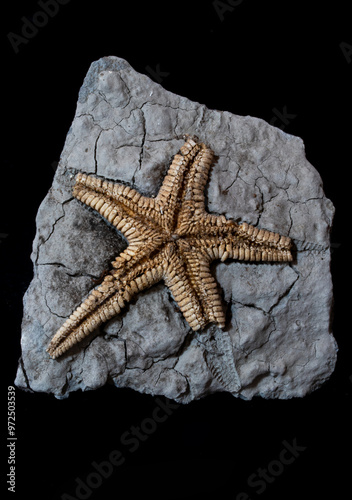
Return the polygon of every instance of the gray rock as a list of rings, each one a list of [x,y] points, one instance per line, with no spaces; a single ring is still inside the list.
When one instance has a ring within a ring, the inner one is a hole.
[[[306,159],[302,139],[287,134],[260,119],[213,110],[167,91],[147,77],[134,71],[126,61],[115,57],[106,57],[92,64],[80,91],[76,114],[68,134],[51,189],[38,210],[36,234],[33,247],[34,278],[25,295],[21,345],[22,353],[15,384],[22,389],[53,394],[58,398],[66,397],[71,391],[96,389],[108,382],[154,395],[163,395],[184,404],[217,391],[228,391],[247,400],[259,395],[266,398],[288,398],[305,396],[328,379],[335,366],[337,347],[330,330],[332,298],[329,239],[334,210],[332,203],[325,197],[319,175]],[[55,332],[95,285],[95,281],[126,246],[124,239],[96,213],[72,198],[73,175],[79,170],[127,183],[149,196],[157,193],[172,157],[183,143],[182,135],[186,133],[195,134],[215,151],[216,157],[206,190],[208,211],[291,236],[297,244],[297,256],[293,263],[244,263],[234,261],[214,264],[213,271],[222,289],[227,313],[227,325],[224,332],[210,324],[202,333],[191,332],[166,286],[160,284],[140,294],[124,313],[110,321],[58,360],[51,360],[44,350]]]

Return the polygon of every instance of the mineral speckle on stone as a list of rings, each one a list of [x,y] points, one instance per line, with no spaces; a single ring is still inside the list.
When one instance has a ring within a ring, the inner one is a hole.
[[[38,210],[37,231],[33,245],[34,277],[25,295],[21,342],[22,352],[15,384],[26,390],[53,393],[57,398],[67,397],[71,391],[96,389],[109,382],[145,393],[165,396],[184,404],[218,391],[226,391],[246,399],[258,396],[269,398],[301,397],[317,388],[329,378],[335,366],[337,347],[330,330],[332,299],[329,240],[334,208],[324,194],[319,174],[306,159],[302,139],[287,134],[261,120],[208,109],[202,105],[167,91],[144,75],[138,73],[124,60],[114,57],[106,57],[92,64],[80,91],[75,118],[69,131],[51,189]],[[222,289],[226,312],[226,326],[224,332],[210,324],[204,331],[195,333],[188,327],[166,287],[160,284],[140,294],[124,312],[103,326],[57,361],[50,359],[45,350],[51,337],[109,267],[111,260],[126,247],[125,239],[91,210],[82,208],[72,196],[73,175],[79,170],[124,183],[151,197],[157,194],[171,158],[183,143],[182,137],[184,133],[198,136],[214,150],[216,156],[206,189],[208,211],[290,236],[296,244],[295,260],[291,264],[230,262],[213,264],[212,271]]]

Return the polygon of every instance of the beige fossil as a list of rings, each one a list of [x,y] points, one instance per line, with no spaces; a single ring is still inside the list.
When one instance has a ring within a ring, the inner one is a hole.
[[[76,198],[98,212],[125,236],[128,247],[112,261],[112,269],[100,286],[94,289],[57,332],[51,341],[47,350],[52,358],[57,358],[88,335],[100,325],[118,314],[134,295],[164,279],[190,328],[196,331],[213,322],[223,329],[226,323],[218,286],[210,270],[210,263],[215,260],[233,259],[251,261],[292,261],[290,238],[245,223],[239,224],[224,217],[206,213],[204,191],[213,157],[213,151],[194,137],[186,136],[186,142],[174,158],[155,198],[144,197],[133,188],[82,173],[77,175],[73,193]]]

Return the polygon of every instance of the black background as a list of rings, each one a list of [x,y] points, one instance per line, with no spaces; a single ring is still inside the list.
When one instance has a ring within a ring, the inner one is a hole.
[[[324,386],[305,398],[286,401],[240,400],[226,394],[217,394],[178,408],[143,441],[134,452],[120,442],[121,435],[149,418],[158,404],[154,397],[108,386],[96,391],[74,393],[66,400],[59,401],[49,395],[28,393],[16,389],[16,492],[9,497],[59,500],[64,493],[76,498],[76,477],[84,481],[93,470],[92,462],[107,461],[112,450],[120,450],[126,459],[88,498],[97,499],[136,498],[153,495],[159,498],[196,498],[205,496],[240,500],[240,492],[247,492],[250,499],[315,498],[344,498],[351,487],[351,402],[352,384],[351,347],[347,284],[348,255],[347,204],[350,198],[352,81],[352,36],[349,2],[224,0],[229,7],[220,16],[212,1],[126,1],[120,2],[71,0],[49,19],[27,43],[21,43],[16,54],[7,36],[9,31],[21,35],[24,18],[31,20],[41,8],[35,0],[6,3],[2,36],[4,55],[2,62],[2,118],[1,191],[2,207],[0,225],[2,334],[6,344],[2,351],[5,374],[2,398],[6,399],[6,387],[13,384],[20,352],[20,333],[23,295],[32,278],[31,247],[35,232],[35,216],[39,205],[49,189],[66,135],[74,116],[78,92],[91,62],[109,54],[126,59],[135,70],[153,77],[147,67],[163,71],[161,84],[167,89],[213,108],[262,118],[269,122],[286,108],[291,117],[286,124],[278,119],[274,124],[304,140],[308,159],[321,174],[326,195],[335,203],[336,211],[332,239],[333,246],[332,267],[335,302],[333,329],[340,349],[335,372]],[[278,459],[285,442],[294,442],[304,449],[262,492],[247,483],[249,476]]]

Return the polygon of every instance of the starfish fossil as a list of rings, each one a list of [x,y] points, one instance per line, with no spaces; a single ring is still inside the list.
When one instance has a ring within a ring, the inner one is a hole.
[[[131,187],[82,173],[77,174],[73,194],[77,199],[97,211],[119,231],[123,234],[129,246],[112,261],[112,270],[71,315],[53,337],[47,350],[52,358],[58,357],[93,331],[100,325],[118,314],[134,295],[162,280],[170,290],[185,319],[195,332],[210,323],[215,323],[222,329],[225,325],[225,317],[217,283],[210,271],[210,262],[219,259],[223,261],[230,259],[253,261],[292,261],[290,238],[244,223],[238,224],[222,215],[218,216],[206,212],[204,191],[213,157],[213,151],[194,137],[185,136],[186,142],[174,157],[157,196],[153,198],[145,197]]]

